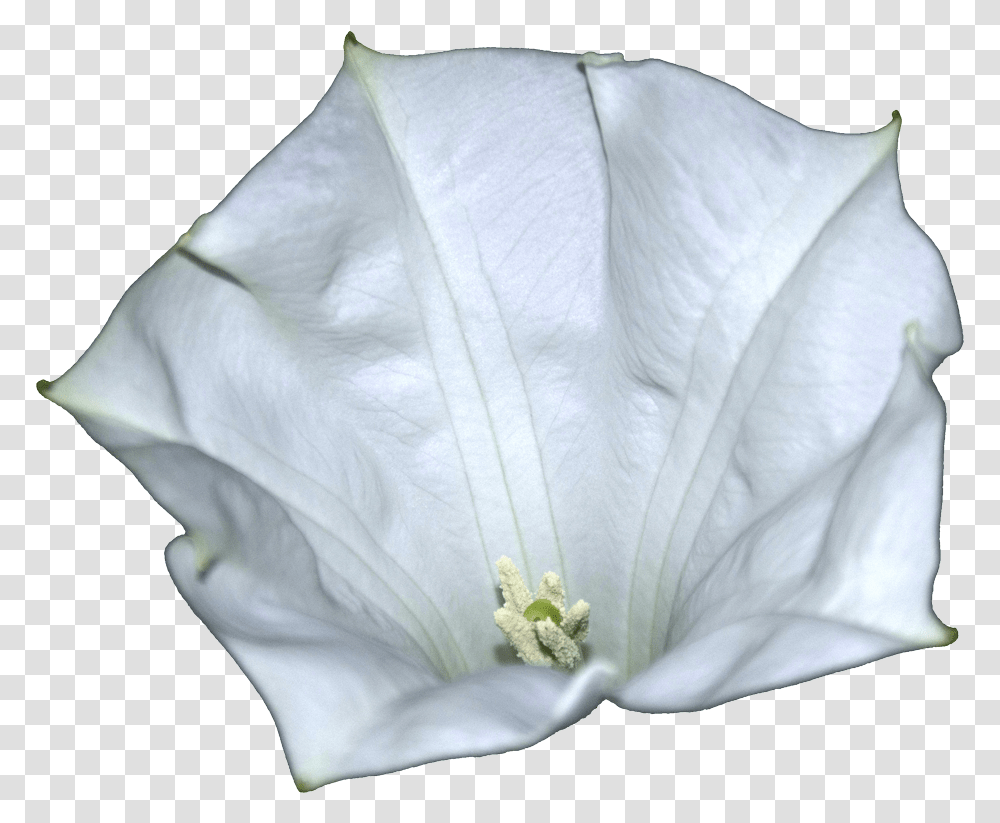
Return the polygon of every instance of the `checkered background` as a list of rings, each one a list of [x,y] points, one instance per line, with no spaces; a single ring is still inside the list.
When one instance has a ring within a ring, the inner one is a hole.
[[[997,478],[1000,471],[1000,278],[1000,1],[903,0],[655,3],[550,0],[519,2],[280,0],[276,3],[4,0],[0,16],[0,476],[0,820],[468,821],[626,820],[1000,821],[1000,624]],[[90,343],[127,286],[311,109],[340,67],[347,29],[372,48],[408,53],[471,46],[520,46],[569,51],[623,51],[628,59],[658,56],[719,77],[806,124],[838,131],[871,131],[902,110],[901,173],[907,207],[946,255],[965,324],[965,348],[940,368],[935,379],[949,406],[941,571],[934,591],[937,613],[961,633],[951,648],[917,652],[699,713],[647,716],[604,704],[587,719],[524,752],[438,763],[396,774],[341,782],[300,797],[290,778],[270,716],[245,677],[177,595],[160,551],[178,529],[124,468],[92,442],[67,414],[35,394],[34,383],[63,373]]]

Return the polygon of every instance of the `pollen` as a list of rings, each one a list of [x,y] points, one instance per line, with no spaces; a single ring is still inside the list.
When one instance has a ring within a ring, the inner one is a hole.
[[[565,594],[562,582],[557,574],[549,571],[543,576],[535,598],[530,593],[513,561],[503,555],[497,562],[501,588],[506,604],[493,613],[495,622],[513,647],[519,658],[529,664],[572,670],[582,659],[581,644],[588,634],[590,605],[581,599],[569,609],[565,610]]]

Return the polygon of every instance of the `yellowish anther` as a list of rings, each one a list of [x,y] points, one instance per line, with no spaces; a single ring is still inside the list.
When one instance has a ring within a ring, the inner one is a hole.
[[[589,604],[581,600],[567,611],[564,606],[565,594],[559,576],[552,572],[546,573],[543,577],[536,596],[532,597],[512,560],[504,555],[497,563],[505,605],[494,613],[494,620],[522,660],[530,665],[555,666],[569,671],[583,659],[580,646],[589,631]]]

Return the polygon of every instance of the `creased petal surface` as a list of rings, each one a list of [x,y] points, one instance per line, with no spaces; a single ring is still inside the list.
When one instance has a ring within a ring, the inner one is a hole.
[[[867,135],[835,135],[806,129],[717,81],[669,64],[498,49],[391,58],[348,42],[344,68],[314,112],[129,290],[90,351],[46,392],[124,463],[186,530],[167,550],[168,567],[183,595],[250,677],[272,711],[300,787],[446,758],[527,746],[580,717],[608,695],[625,707],[651,711],[692,710],[953,638],[929,609],[940,511],[944,409],[928,375],[961,341],[957,310],[941,257],[904,211],[894,160],[899,121]],[[569,598],[592,604],[585,666],[573,675],[518,665],[492,620],[501,599],[495,563],[502,554],[514,558],[533,592],[547,570],[560,574]]]

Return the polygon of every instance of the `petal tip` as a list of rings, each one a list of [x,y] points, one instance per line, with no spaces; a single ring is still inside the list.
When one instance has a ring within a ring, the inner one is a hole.
[[[626,62],[623,54],[618,52],[604,54],[593,52],[587,52],[580,57],[578,64],[582,67],[598,67],[613,64]]]
[[[914,319],[908,322],[904,328],[905,347],[915,360],[925,378],[930,379],[934,371],[941,362],[961,346],[961,337],[959,338],[958,345],[953,348],[943,344],[929,342],[923,328],[919,320]]]
[[[306,780],[305,778],[293,775],[293,781],[297,790],[301,793],[307,793],[317,789],[324,784],[320,782],[310,781]]]
[[[177,238],[172,249],[181,253],[193,255],[196,261],[202,260],[203,251],[201,247],[204,243],[203,233],[206,228],[211,226],[211,222],[205,219],[213,212],[208,212],[197,217],[188,229]],[[209,237],[211,243],[211,231]]]
[[[938,644],[938,647],[944,647],[949,646],[956,642],[959,636],[957,628],[945,626],[945,637],[944,641]]]
[[[356,36],[351,30],[345,36],[343,47],[345,63],[348,61],[362,59],[373,56],[385,56],[380,52],[372,49],[359,42]]]
[[[901,129],[902,123],[901,115],[898,109],[892,111],[892,115],[890,121],[883,127],[876,131],[886,131],[898,140],[899,133]]]
[[[36,389],[41,396],[46,399],[51,399],[49,396],[49,390],[53,382],[45,379],[41,379],[36,382]]]

